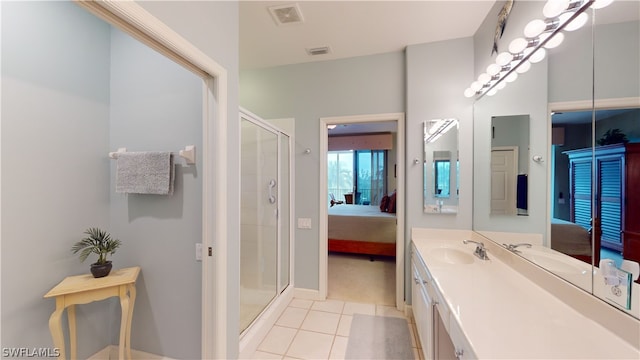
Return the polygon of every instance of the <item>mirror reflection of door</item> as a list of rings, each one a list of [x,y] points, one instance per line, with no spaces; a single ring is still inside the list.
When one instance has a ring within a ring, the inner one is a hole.
[[[441,198],[449,198],[451,191],[450,192],[451,178],[451,151],[437,151],[437,150],[433,152],[433,165],[434,193],[434,197]]]
[[[518,156],[518,147],[493,147],[491,153],[491,215],[517,215],[516,204],[516,185]]]
[[[493,116],[491,122],[491,175],[490,188],[491,194],[490,215],[499,215],[524,216],[528,215],[529,130],[529,115],[515,115],[513,116]]]

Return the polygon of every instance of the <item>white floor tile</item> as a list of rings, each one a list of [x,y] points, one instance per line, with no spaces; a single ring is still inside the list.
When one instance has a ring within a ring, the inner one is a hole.
[[[329,359],[336,360],[346,359],[345,358],[348,341],[348,337],[336,336],[334,340]]]
[[[376,315],[379,316],[385,316],[398,317],[405,318],[405,314],[398,310],[397,310],[395,306],[376,305]]]
[[[299,328],[305,318],[307,314],[308,310],[306,309],[291,307],[287,307],[282,314],[278,320],[277,319],[276,325],[294,328]]]
[[[336,335],[348,337],[350,332],[351,325],[353,317],[352,315],[343,315],[345,314],[341,315],[341,316]]]
[[[271,353],[284,355],[295,336],[298,331],[295,329],[277,326],[273,326],[265,338],[262,342],[258,347],[258,350]]]
[[[301,308],[306,309],[310,309],[313,303],[313,301],[312,300],[298,299],[294,299],[296,298],[292,299],[289,305],[291,307]]]
[[[333,335],[323,334],[315,332],[300,330],[296,335],[286,355],[289,356],[302,359],[327,359],[329,356],[333,342],[334,337]]]
[[[340,314],[332,313],[325,312],[321,311],[310,310],[300,328],[301,330],[305,330],[319,332],[332,335],[335,335],[340,319]]]
[[[253,354],[252,360],[253,359],[262,359],[266,360],[271,359],[278,359],[278,360],[282,359],[282,355],[279,355],[265,352],[257,351]]]
[[[344,307],[344,301],[336,300],[327,300],[325,301],[314,301],[313,305],[312,305],[311,309],[314,310],[329,312],[341,314]]]
[[[360,303],[346,302],[342,313],[346,315],[352,315],[356,313],[360,314],[371,315],[375,315],[376,311],[376,305],[374,304]]]

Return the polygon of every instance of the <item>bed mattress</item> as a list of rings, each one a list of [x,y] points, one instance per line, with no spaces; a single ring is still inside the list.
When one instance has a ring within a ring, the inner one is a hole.
[[[396,235],[396,216],[392,213],[381,212],[379,207],[366,205],[339,204],[329,208],[328,213],[328,239],[363,241],[385,243],[395,243]]]

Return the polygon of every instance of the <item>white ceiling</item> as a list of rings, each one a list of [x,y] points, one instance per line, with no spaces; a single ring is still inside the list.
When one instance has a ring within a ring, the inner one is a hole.
[[[403,50],[408,45],[426,43],[473,36],[496,0],[445,0],[382,1],[376,0],[334,1],[325,0],[259,1],[241,0],[239,5],[240,29],[240,69],[258,68],[369,55]],[[605,23],[637,20],[640,16],[640,0],[616,0],[614,4],[597,12],[596,23]],[[300,8],[304,22],[295,24],[277,25],[268,9],[275,5],[296,5]],[[329,46],[331,50],[330,54],[315,56],[307,55],[306,48]]]
[[[383,53],[403,50],[408,45],[425,43],[472,36],[476,31],[496,0],[462,1],[458,0],[438,1],[303,1],[241,1],[239,6],[240,16],[240,69],[247,69],[344,58]],[[277,25],[268,9],[272,5],[297,4],[304,19],[303,23],[281,25]],[[332,51],[327,55],[309,56],[305,48],[314,48],[328,45]]]

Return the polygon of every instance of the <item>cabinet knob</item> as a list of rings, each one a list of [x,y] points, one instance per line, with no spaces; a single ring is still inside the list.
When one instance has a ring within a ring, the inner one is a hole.
[[[416,284],[419,284],[419,279],[416,277],[414,277],[414,280]]]

